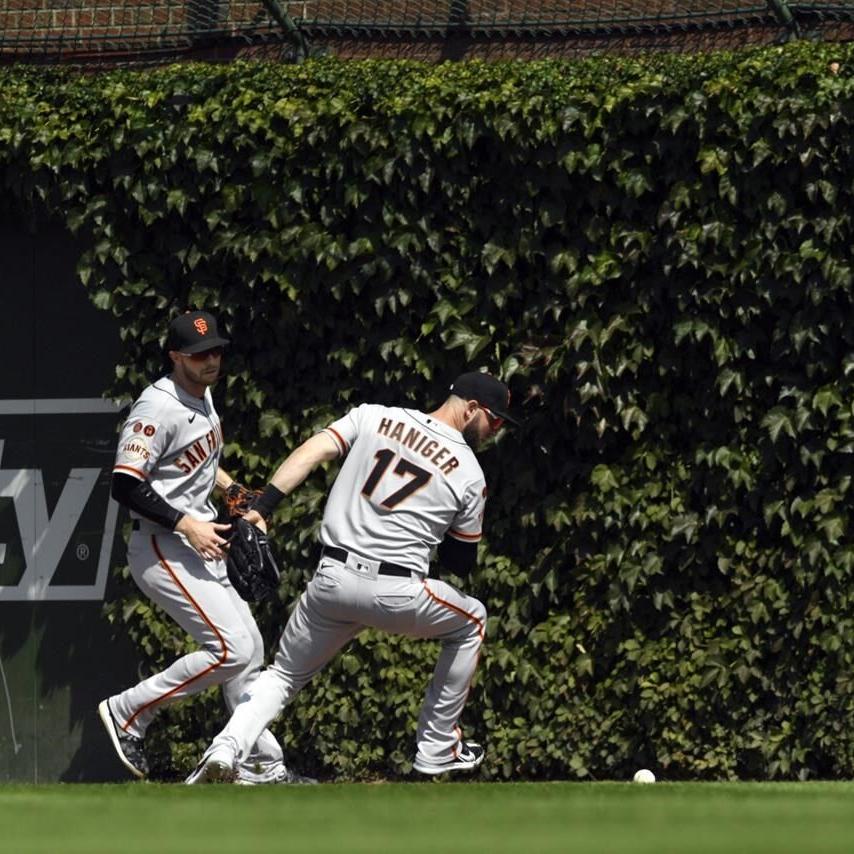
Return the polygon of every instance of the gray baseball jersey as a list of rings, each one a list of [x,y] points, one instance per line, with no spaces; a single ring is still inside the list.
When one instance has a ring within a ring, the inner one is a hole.
[[[433,550],[447,535],[469,543],[480,540],[486,496],[485,480],[479,462],[458,431],[420,411],[364,403],[325,429],[346,458],[330,492],[323,517],[320,538],[324,545],[344,548],[366,558],[398,564],[426,575]]]
[[[132,533],[128,548],[128,563],[138,587],[194,639],[199,647],[136,685],[108,699],[108,708],[122,731],[142,739],[157,710],[215,685],[222,685],[226,705],[231,710],[258,676],[263,660],[263,641],[248,605],[239,598],[227,579],[224,560],[204,560],[182,535],[143,519]],[[167,376],[146,388],[134,404],[121,432],[114,471],[148,481],[151,487],[174,508],[198,520],[213,521],[218,514],[211,501],[223,444],[220,422],[208,388],[201,399],[189,394]],[[271,782],[285,773],[280,745],[269,730],[259,734],[240,771],[242,781]]]
[[[486,493],[482,468],[459,431],[420,411],[368,404],[357,407],[325,429],[345,458],[327,500],[320,534],[323,544],[346,552],[323,555],[314,576],[286,624],[274,662],[249,689],[226,727],[218,734],[189,783],[198,781],[210,759],[243,762],[261,733],[300,689],[344,646],[366,626],[400,634],[440,640],[441,652],[423,702],[416,732],[416,767],[446,767],[467,750],[459,724],[485,636],[487,616],[484,604],[440,580],[427,577],[430,552],[447,534],[468,543],[480,540]],[[388,563],[406,569],[388,573]]]
[[[210,521],[216,518],[217,513],[211,501],[223,443],[220,421],[213,405],[210,389],[206,389],[203,398],[199,399],[189,394],[167,376],[146,388],[134,404],[121,432],[114,471],[148,481],[152,488],[175,509],[196,519]]]

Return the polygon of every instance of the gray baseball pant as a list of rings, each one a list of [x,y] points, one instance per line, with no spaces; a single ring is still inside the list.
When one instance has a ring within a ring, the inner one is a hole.
[[[246,688],[259,677],[264,661],[263,641],[247,603],[241,599],[228,581],[224,560],[206,561],[180,535],[145,526],[143,530],[132,532],[128,547],[128,561],[133,578],[143,593],[166,612],[201,648],[175,661],[163,671],[110,698],[112,711],[123,730],[142,738],[158,709],[198,693],[213,685],[221,685],[228,712],[233,711]],[[246,755],[244,766],[251,772],[262,773],[279,765],[284,757],[279,743],[269,731],[259,731]]]
[[[284,629],[273,665],[264,671],[246,690],[229,722],[212,743],[209,753],[221,744],[229,744],[240,762],[262,732],[308,681],[326,665],[340,649],[367,626],[413,637],[439,639],[441,651],[423,701],[417,728],[417,748],[420,756],[438,762],[452,757],[462,737],[458,723],[475,672],[485,634],[486,610],[481,602],[458,591],[446,583],[412,574],[410,578],[379,575],[379,563],[351,557],[344,563],[324,556]]]

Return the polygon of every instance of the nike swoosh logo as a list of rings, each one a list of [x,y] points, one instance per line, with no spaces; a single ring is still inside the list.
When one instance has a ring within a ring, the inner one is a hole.
[[[193,422],[196,416],[195,412],[193,415],[189,416],[188,420],[190,424],[191,423]]]

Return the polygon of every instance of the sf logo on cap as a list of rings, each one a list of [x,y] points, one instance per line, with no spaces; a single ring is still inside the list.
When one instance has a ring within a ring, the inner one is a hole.
[[[194,326],[199,333],[199,334],[204,335],[208,332],[208,324],[204,318],[198,318],[194,320]]]

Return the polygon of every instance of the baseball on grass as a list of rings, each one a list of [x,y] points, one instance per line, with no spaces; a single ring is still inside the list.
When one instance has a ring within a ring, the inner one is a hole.
[[[640,769],[634,774],[633,781],[635,783],[654,783],[656,778],[652,771],[645,769]]]

